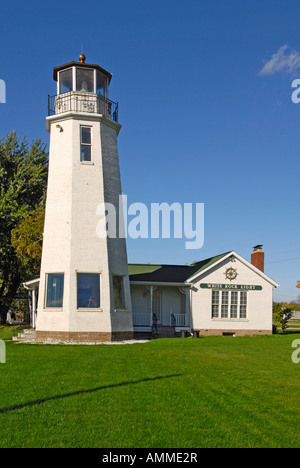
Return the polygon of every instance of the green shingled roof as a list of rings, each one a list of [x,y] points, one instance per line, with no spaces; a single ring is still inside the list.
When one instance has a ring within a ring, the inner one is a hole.
[[[227,252],[187,266],[177,265],[162,265],[140,264],[130,264],[128,265],[130,281],[153,282],[166,282],[183,283],[193,276],[199,273],[216,262],[229,253]]]

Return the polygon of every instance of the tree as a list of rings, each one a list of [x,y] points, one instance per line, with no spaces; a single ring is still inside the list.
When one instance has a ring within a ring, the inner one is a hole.
[[[32,142],[30,147],[25,138],[21,139],[13,132],[0,139],[0,319],[5,320],[8,309],[19,288],[20,284],[24,278],[24,269],[11,240],[12,232],[30,212],[34,211],[39,206],[43,206],[45,202],[48,166],[48,155],[45,150],[46,146],[38,139]]]
[[[21,263],[21,267],[24,275],[27,279],[34,278],[39,276],[41,256],[42,252],[43,234],[45,211],[44,205],[40,205],[34,210],[25,215],[24,217],[16,228],[12,230],[11,237],[12,246],[14,247],[16,254]]]
[[[273,306],[273,320],[277,326],[281,328],[282,333],[284,333],[287,327],[288,323],[288,322],[291,318],[293,314],[293,312],[291,308],[287,307],[288,306],[282,303],[274,303]]]

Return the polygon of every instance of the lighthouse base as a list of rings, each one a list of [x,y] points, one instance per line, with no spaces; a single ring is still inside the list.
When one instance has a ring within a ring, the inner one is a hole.
[[[42,331],[38,330],[36,333],[36,341],[46,342],[62,342],[93,343],[106,342],[117,341],[130,340],[134,338],[133,331],[127,331],[105,332],[77,332],[55,331]]]

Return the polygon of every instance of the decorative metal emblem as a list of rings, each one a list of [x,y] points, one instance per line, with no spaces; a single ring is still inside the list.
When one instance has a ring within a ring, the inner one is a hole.
[[[230,280],[230,281],[234,280],[237,276],[238,275],[237,270],[231,267],[230,267],[228,268],[227,268],[224,274],[226,278]]]

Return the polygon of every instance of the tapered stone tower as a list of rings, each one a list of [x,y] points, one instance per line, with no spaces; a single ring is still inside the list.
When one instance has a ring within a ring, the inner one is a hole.
[[[49,171],[38,305],[36,329],[37,340],[51,339],[65,341],[106,341],[133,338],[131,302],[125,237],[119,235],[117,218],[116,236],[99,235],[98,223],[105,218],[105,202],[113,205],[118,215],[121,189],[117,137],[121,127],[118,122],[118,105],[108,99],[108,88],[112,75],[97,65],[85,64],[85,56],[81,54],[78,62],[73,62],[54,68],[54,79],[57,83],[57,95],[49,99],[49,115],[46,120],[47,129],[50,133]]]

